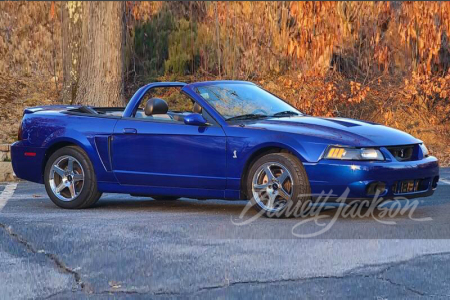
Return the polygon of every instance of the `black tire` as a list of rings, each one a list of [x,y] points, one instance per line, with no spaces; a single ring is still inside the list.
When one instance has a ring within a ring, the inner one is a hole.
[[[93,166],[88,156],[80,147],[74,146],[68,146],[58,150],[50,156],[46,164],[44,174],[44,181],[46,190],[48,195],[53,202],[53,203],[62,208],[69,209],[78,209],[91,207],[98,201],[102,194],[97,189],[97,182]],[[72,201],[63,201],[56,196],[53,191],[50,184],[50,172],[55,162],[65,156],[70,156],[76,159],[84,170],[84,178],[81,190],[77,196]]]
[[[180,197],[174,196],[153,196],[151,197],[155,200],[162,201],[174,201],[180,199]]]
[[[291,210],[285,210],[278,213],[272,213],[261,207],[253,197],[252,186],[253,177],[260,167],[267,163],[277,163],[283,165],[288,170],[291,175],[293,183],[292,186],[292,199],[288,201],[290,206],[293,207],[298,204],[300,204],[304,201],[310,200],[310,196],[311,190],[307,174],[301,162],[293,155],[289,153],[270,153],[259,158],[253,163],[248,173],[246,180],[246,195],[253,205],[253,208],[260,212],[262,212],[264,216],[272,218],[282,218],[295,216],[294,215]]]

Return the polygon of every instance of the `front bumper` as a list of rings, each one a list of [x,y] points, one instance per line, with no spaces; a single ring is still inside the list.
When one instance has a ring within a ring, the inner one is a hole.
[[[329,196],[329,201],[341,197],[349,188],[348,200],[357,199],[373,199],[374,195],[370,191],[369,185],[379,182],[385,184],[385,189],[378,195],[384,199],[406,198],[409,199],[419,197],[431,196],[436,188],[439,177],[439,167],[438,160],[434,157],[430,156],[420,160],[403,162],[395,161],[385,161],[381,162],[369,161],[352,161],[322,160],[317,163],[304,164],[310,182],[313,198]],[[416,191],[408,192],[402,192],[401,183],[409,180],[420,183],[420,187]]]

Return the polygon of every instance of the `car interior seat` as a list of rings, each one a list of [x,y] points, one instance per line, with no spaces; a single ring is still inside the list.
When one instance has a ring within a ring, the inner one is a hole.
[[[166,101],[162,99],[158,98],[152,98],[147,101],[147,102],[144,109],[144,112],[147,117],[152,117],[156,115],[158,118],[162,118],[166,119],[167,118],[171,118],[167,115],[168,109],[168,105]]]

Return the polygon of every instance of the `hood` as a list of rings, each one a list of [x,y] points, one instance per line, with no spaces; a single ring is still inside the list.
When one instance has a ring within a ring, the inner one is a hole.
[[[297,117],[273,118],[259,120],[246,124],[246,128],[264,129],[283,132],[287,132],[316,138],[325,139],[329,142],[342,145],[367,147],[372,146],[387,146],[404,145],[420,143],[423,142],[402,131],[374,123],[357,120],[341,118],[327,118],[304,116]]]

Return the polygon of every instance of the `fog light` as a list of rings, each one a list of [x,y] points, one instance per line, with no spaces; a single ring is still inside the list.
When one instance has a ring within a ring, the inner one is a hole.
[[[373,182],[368,185],[366,193],[368,194],[366,195],[374,195],[377,194],[375,193],[382,194],[385,192],[386,188],[386,184],[383,182]]]

